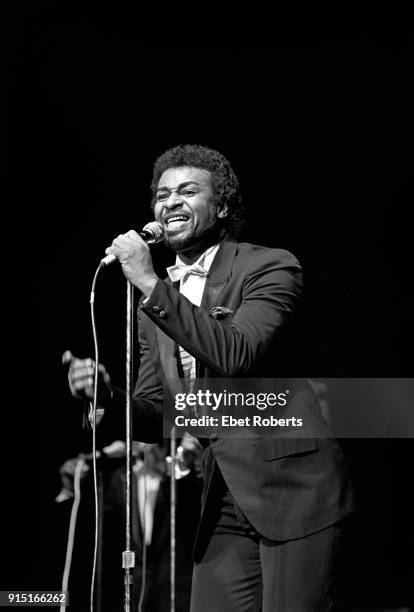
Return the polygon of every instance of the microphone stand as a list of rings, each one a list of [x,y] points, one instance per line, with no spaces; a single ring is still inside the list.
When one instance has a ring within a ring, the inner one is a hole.
[[[176,438],[176,429],[174,425],[171,429],[170,452],[171,461],[170,466],[170,612],[175,612],[175,595],[176,553],[176,470],[177,459]]]
[[[126,509],[125,550],[122,554],[122,566],[125,570],[124,575],[124,612],[133,612],[133,576],[135,564],[135,553],[131,550],[132,532],[132,452],[132,388],[133,366],[133,296],[133,285],[127,280],[126,331]]]

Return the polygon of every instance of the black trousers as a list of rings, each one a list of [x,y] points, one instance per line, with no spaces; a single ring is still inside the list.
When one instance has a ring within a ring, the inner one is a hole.
[[[194,565],[191,601],[191,612],[318,612],[342,609],[334,596],[336,567],[343,530],[341,522],[300,539],[283,542],[270,541],[260,536],[248,522],[235,503],[229,492],[225,490],[217,497],[221,498],[217,515],[202,556]],[[215,488],[217,493],[221,485],[216,474]]]

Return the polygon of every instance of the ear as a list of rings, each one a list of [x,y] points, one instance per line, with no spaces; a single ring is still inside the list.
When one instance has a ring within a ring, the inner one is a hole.
[[[228,204],[226,203],[222,203],[224,204],[218,205],[217,210],[217,218],[225,218],[228,214]]]

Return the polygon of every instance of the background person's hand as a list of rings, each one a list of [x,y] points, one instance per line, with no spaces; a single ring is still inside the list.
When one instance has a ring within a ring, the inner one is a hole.
[[[68,377],[68,383],[72,396],[79,399],[93,399],[94,389],[94,362],[91,358],[81,359],[72,355],[70,351],[66,351],[62,356],[62,364],[69,364]],[[108,373],[103,365],[99,363],[98,368],[98,404],[111,396],[111,381]]]

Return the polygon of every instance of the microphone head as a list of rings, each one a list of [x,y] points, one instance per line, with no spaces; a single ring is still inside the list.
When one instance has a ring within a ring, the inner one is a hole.
[[[155,221],[146,224],[143,228],[139,235],[144,239],[147,244],[155,244],[161,242],[163,239],[163,230],[161,224]],[[116,257],[112,253],[101,259],[101,265],[106,266],[116,261]]]
[[[163,240],[163,230],[161,224],[155,221],[146,224],[143,228],[141,233],[146,233],[151,236],[145,241],[149,244],[154,244],[159,242]]]

